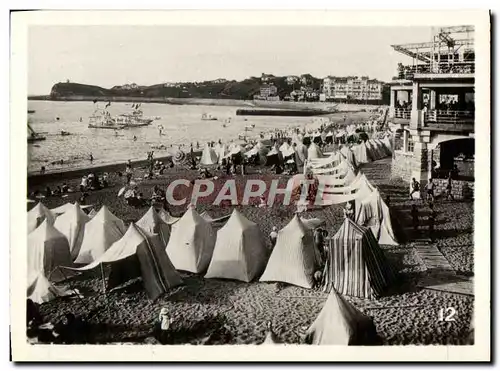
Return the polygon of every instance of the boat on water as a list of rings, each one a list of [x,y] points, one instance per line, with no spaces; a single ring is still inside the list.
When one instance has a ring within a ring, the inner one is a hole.
[[[28,122],[28,135],[27,139],[28,143],[34,143],[34,142],[46,140],[46,137],[34,131],[30,124]]]
[[[138,104],[132,105],[133,111],[129,113],[122,114],[117,117],[117,120],[127,128],[139,127],[151,125],[155,118],[144,117],[143,112],[140,108],[140,103]]]
[[[35,110],[28,110],[27,112],[28,114],[32,114],[35,113]]]
[[[123,129],[125,125],[117,120],[111,116],[109,112],[105,111],[95,111],[89,118],[88,128],[105,129],[111,129],[116,130]]]
[[[214,121],[218,120],[218,118],[206,113],[203,113],[201,119],[205,121]]]

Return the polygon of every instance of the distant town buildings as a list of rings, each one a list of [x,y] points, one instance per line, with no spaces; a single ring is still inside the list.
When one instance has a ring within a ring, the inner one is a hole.
[[[344,100],[349,101],[362,101],[369,102],[382,100],[382,94],[384,83],[375,79],[370,79],[366,76],[359,77],[355,76],[343,77],[336,77],[328,76],[323,81],[323,90],[322,99],[329,101],[340,101]]]
[[[293,85],[299,82],[300,78],[298,76],[290,75],[286,77],[286,80],[288,85]]]
[[[260,94],[259,96],[255,96],[254,99],[267,100],[279,100],[277,87],[273,84],[263,84],[260,88]]]

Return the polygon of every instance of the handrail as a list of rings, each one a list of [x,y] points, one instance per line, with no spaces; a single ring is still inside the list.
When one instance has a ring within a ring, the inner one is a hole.
[[[430,62],[429,64],[409,65],[399,65],[398,70],[398,79],[412,79],[415,74],[471,74],[475,72],[475,61],[467,61],[461,62],[453,61],[445,62]]]

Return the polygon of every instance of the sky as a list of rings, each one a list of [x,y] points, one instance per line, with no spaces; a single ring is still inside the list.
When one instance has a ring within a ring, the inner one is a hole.
[[[222,78],[239,80],[264,73],[271,73],[279,76],[309,73],[316,77],[358,75],[388,81],[396,74],[397,62],[411,63],[411,59],[393,50],[389,45],[416,42],[426,42],[431,40],[431,27],[389,27],[261,26],[31,26],[28,35],[28,91],[29,95],[48,94],[55,83],[69,80],[73,82],[96,85],[108,88],[129,83],[148,85],[168,82],[201,81]]]

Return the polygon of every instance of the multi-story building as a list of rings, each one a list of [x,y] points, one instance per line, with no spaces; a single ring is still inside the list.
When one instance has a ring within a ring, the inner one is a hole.
[[[409,182],[413,177],[424,186],[433,177],[439,188],[451,172],[456,179],[453,183],[456,198],[472,197],[474,172],[475,77],[474,28],[470,26],[456,26],[435,29],[431,41],[401,45],[392,45],[393,49],[412,59],[412,65],[398,64],[398,75],[391,83],[391,94],[389,114],[393,136],[393,157],[392,168],[393,176],[398,176]]]
[[[375,79],[370,79],[367,77],[354,77],[338,78],[329,76],[323,80],[323,92],[326,100],[340,101],[345,100],[345,101],[364,102],[380,102],[382,99],[382,90],[384,83]]]
[[[254,98],[257,98],[255,99],[272,100],[276,100],[278,90],[276,86],[272,84],[265,84],[260,87],[260,95]]]

